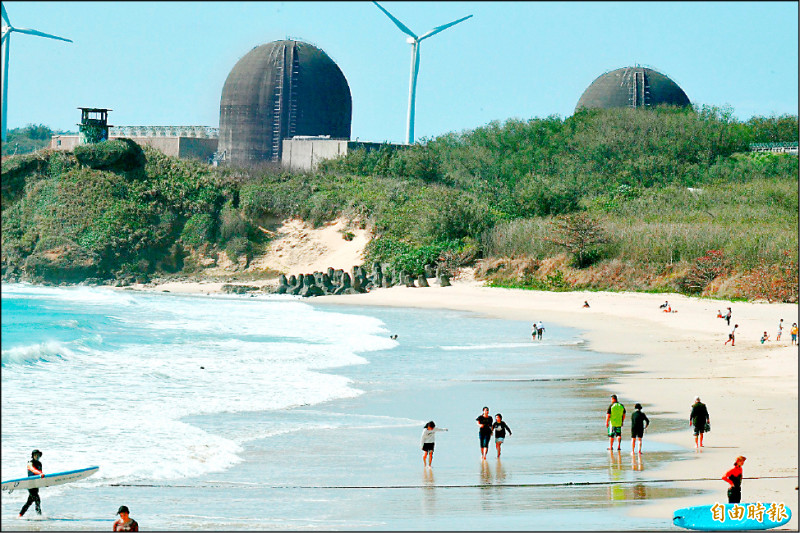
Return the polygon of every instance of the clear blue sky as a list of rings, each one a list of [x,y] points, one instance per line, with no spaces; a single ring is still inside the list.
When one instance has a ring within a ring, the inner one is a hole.
[[[423,42],[417,96],[416,139],[478,127],[494,120],[571,115],[584,89],[603,72],[638,63],[664,72],[682,87],[693,103],[732,107],[736,116],[798,114],[798,2],[389,2],[381,4],[418,34],[471,13],[474,17]],[[23,2],[4,2],[12,25],[72,38],[73,44],[26,35],[12,34],[8,119],[9,129],[32,123],[73,131],[79,118],[78,106],[111,108],[110,121],[116,125],[218,125],[220,93],[226,78],[235,63],[255,46],[288,37],[307,41],[323,49],[339,66],[348,80],[353,99],[352,137],[373,141],[404,141],[411,51],[404,35],[370,2]]]

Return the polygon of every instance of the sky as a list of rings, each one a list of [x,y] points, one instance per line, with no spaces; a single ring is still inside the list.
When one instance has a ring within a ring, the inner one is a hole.
[[[603,72],[639,64],[665,73],[683,89],[694,104],[730,107],[737,119],[798,113],[798,2],[399,2],[387,1],[380,4],[418,35],[469,14],[473,17],[422,42],[417,94],[415,136],[417,140],[473,129],[494,121],[570,115],[583,92]],[[258,45],[288,38],[306,41],[324,50],[337,64],[348,80],[353,102],[352,139],[379,142],[405,142],[411,48],[400,31],[372,2],[8,2],[4,2],[11,24],[73,39],[71,43],[16,33],[11,36],[8,101],[8,129],[41,123],[57,130],[76,131],[81,107],[109,107],[111,125],[200,125],[218,127],[221,90],[230,71],[241,57]]]

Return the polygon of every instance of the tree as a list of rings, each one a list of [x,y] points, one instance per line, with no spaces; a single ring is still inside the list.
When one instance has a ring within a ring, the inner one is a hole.
[[[566,248],[572,254],[577,268],[583,268],[592,264],[599,256],[598,245],[607,243],[608,239],[601,225],[587,213],[580,212],[560,216],[550,223],[554,230],[554,238],[544,237],[545,240]]]

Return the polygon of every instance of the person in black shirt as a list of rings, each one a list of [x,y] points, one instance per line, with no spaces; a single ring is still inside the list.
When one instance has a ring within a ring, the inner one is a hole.
[[[635,403],[635,410],[631,417],[632,427],[631,425],[632,437],[632,456],[635,452],[637,438],[639,443],[639,454],[641,454],[642,440],[645,429],[649,426],[649,419],[642,411],[642,407],[640,403]]]
[[[697,451],[701,447],[703,447],[703,437],[706,430],[706,425],[710,423],[710,417],[706,405],[701,402],[699,396],[697,396],[694,403],[689,417],[690,425],[693,425],[695,444]]]
[[[479,436],[482,460],[486,460],[486,456],[488,452],[488,446],[492,433],[492,419],[489,415],[489,407],[483,407],[482,415],[479,415],[476,420],[479,427]]]
[[[501,446],[504,441],[506,434],[506,430],[510,436],[512,433],[510,429],[502,419],[502,415],[498,413],[496,416],[496,421],[492,425],[492,429],[494,430],[495,444],[496,444],[497,456],[499,458],[501,454]]]
[[[44,477],[45,475],[42,471],[42,465],[39,460],[43,453],[37,449],[32,451],[31,457],[32,457],[27,466],[27,474],[29,477],[38,475]],[[28,489],[29,493],[29,496],[26,502],[20,511],[19,515],[20,519],[27,511],[31,504],[35,504],[35,509],[37,514],[41,515],[41,501],[38,493],[40,489],[36,488]]]

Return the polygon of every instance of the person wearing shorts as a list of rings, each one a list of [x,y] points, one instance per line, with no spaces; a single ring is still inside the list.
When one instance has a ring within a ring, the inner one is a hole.
[[[606,427],[608,428],[609,444],[609,450],[613,450],[613,444],[614,438],[617,438],[618,450],[621,450],[622,427],[623,425],[626,411],[624,405],[618,402],[616,394],[611,394],[611,403],[607,410],[606,419]]]
[[[423,464],[427,467],[432,467],[432,460],[435,444],[435,433],[439,431],[449,431],[445,428],[436,428],[435,423],[430,420],[424,427],[421,437],[421,446],[423,453]]]
[[[492,434],[492,419],[489,415],[489,407],[483,407],[482,414],[477,417],[476,420],[479,427],[479,439],[480,443],[482,460],[486,460],[486,456],[488,452],[488,447]]]
[[[695,403],[693,404],[689,419],[691,425],[693,425],[694,435],[696,450],[703,446],[703,438],[705,431],[706,424],[710,424],[710,417],[706,405],[700,401],[700,397],[698,395],[695,399]]]
[[[639,443],[639,454],[641,454],[642,440],[645,430],[649,425],[649,419],[642,411],[642,407],[640,403],[635,403],[635,410],[631,417],[632,445],[632,456],[635,452],[637,438]]]
[[[512,433],[510,429],[507,425],[502,419],[502,416],[499,412],[496,416],[496,421],[492,425],[494,432],[495,441],[497,453],[497,457],[499,458],[501,454],[501,446],[504,441],[506,434],[506,430],[510,436]]]
[[[797,323],[793,323],[790,331],[791,337],[791,344],[793,345],[797,345],[798,329]]]

